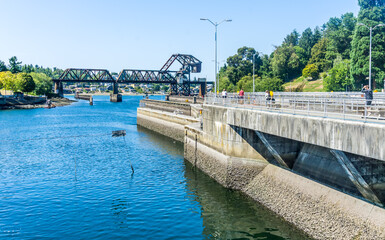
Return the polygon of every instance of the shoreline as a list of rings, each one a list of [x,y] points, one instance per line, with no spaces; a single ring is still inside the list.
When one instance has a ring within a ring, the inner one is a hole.
[[[33,103],[33,101],[31,101],[25,100],[22,104],[10,103],[0,106],[0,110],[4,110],[23,109],[32,109],[43,108],[47,108],[47,104],[45,102],[37,103]],[[53,97],[55,98],[51,98],[52,103],[57,107],[61,107],[70,105],[74,102],[76,102],[75,100],[71,100],[67,98],[63,97],[65,98]]]

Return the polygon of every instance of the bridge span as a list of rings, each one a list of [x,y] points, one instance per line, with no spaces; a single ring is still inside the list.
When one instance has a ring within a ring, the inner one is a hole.
[[[107,69],[93,69],[71,68],[65,70],[58,79],[52,79],[55,86],[55,92],[62,96],[63,96],[63,83],[67,82],[76,83],[84,82],[93,83],[113,83],[113,92],[110,97],[110,101],[118,102],[122,101],[122,97],[118,91],[118,84],[129,84],[152,83],[169,84],[172,96],[179,94],[189,96],[191,93],[190,86],[199,85],[201,96],[206,94],[207,85],[214,82],[200,81],[191,81],[191,73],[197,73],[201,72],[201,66],[202,62],[193,56],[186,54],[173,54],[162,67],[160,70],[146,70],[126,69],[122,70],[117,78],[113,77]],[[178,71],[171,71],[170,68],[175,62],[178,62],[182,65]]]

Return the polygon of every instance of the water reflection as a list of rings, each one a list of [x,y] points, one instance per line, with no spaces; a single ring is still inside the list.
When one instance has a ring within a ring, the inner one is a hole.
[[[197,168],[193,167],[192,164],[185,160],[185,171],[186,185],[190,200],[200,203],[201,209],[201,215],[204,227],[203,234],[206,238],[225,239],[295,239],[308,239],[300,232],[271,212],[242,193],[224,188]]]

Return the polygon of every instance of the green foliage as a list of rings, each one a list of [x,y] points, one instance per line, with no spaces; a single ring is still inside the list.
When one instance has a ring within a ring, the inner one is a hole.
[[[298,44],[299,38],[300,36],[298,32],[294,29],[290,34],[285,37],[283,44],[297,46]]]
[[[255,71],[257,75],[262,65],[262,60],[258,53],[252,48],[243,47],[238,49],[236,54],[232,56],[228,57],[226,69],[224,73],[220,70],[220,75],[226,75],[229,79],[229,80],[234,86],[243,76],[247,76],[248,74],[252,74],[253,68],[253,55],[256,54],[254,60],[255,60],[254,65]]]
[[[45,95],[47,96],[51,94],[52,93],[52,89],[53,83],[50,77],[49,78],[46,74],[42,73],[31,72],[30,74],[35,82],[36,88],[35,86],[34,94],[37,95]]]
[[[283,85],[283,81],[279,78],[275,77],[271,78],[270,77],[266,77],[264,78],[260,78],[256,79],[255,87],[255,91],[260,92],[264,92],[265,90],[274,91],[282,91],[284,90]]]
[[[316,64],[309,64],[303,69],[302,74],[302,76],[306,78],[310,77],[314,80],[318,79],[319,74],[319,70]]]
[[[165,92],[167,92],[169,90],[169,86],[165,85],[163,85],[161,89]]]
[[[370,34],[368,29],[364,26],[356,26],[352,42],[352,50],[350,55],[351,63],[351,78],[355,80],[354,85],[356,89],[360,88],[362,84],[367,84],[366,78],[369,74],[369,54]],[[384,27],[378,27],[372,30],[372,70],[373,78],[377,80],[378,83],[382,82],[382,79],[385,75],[385,31]],[[367,0],[360,0],[358,4],[362,7],[359,12],[357,22],[373,27],[381,23],[385,23],[385,7],[383,1]]]
[[[362,10],[363,9],[370,9],[374,7],[381,7],[385,5],[385,1],[383,0],[358,0],[358,3]]]
[[[7,68],[4,62],[0,60],[0,72],[7,71]]]
[[[10,69],[11,73],[16,73],[21,72],[21,66],[22,62],[18,62],[18,60],[16,56],[14,56],[9,59],[9,68],[10,66],[9,71]]]
[[[351,47],[351,43],[353,36],[353,34],[357,20],[352,13],[347,13],[338,18],[330,18],[328,22],[323,26],[324,30],[324,37],[328,38],[329,42],[327,48],[329,59],[334,60],[339,53],[344,59],[348,59],[350,56]]]
[[[274,53],[273,57],[271,61],[272,71],[274,75],[275,76],[285,80],[290,79],[299,75],[300,75],[301,69],[301,63],[300,58],[297,53],[296,49],[293,45],[284,45],[277,47]],[[300,49],[299,46],[297,49]]]
[[[346,60],[344,61],[336,62],[336,63],[332,69],[330,69],[329,74],[324,80],[324,90],[329,91],[344,91],[348,88],[351,88],[351,81],[349,77],[349,62],[350,61]]]
[[[155,84],[153,90],[156,91],[160,91],[160,85],[159,84]]]
[[[9,71],[5,72],[0,72],[0,80],[2,83],[4,89],[6,90],[17,91],[16,80],[16,75],[13,74]]]
[[[325,71],[331,68],[332,64],[332,60],[326,58],[327,48],[327,47],[329,40],[326,38],[322,38],[319,42],[314,45],[311,51],[311,59],[309,60],[309,64],[313,64],[317,65],[318,69],[324,71]]]
[[[17,78],[16,82],[17,90],[21,91],[22,92],[32,92],[35,88],[35,83],[33,79],[30,74],[24,73],[19,73],[18,75],[17,73]]]
[[[243,78],[238,82],[237,81],[236,89],[231,89],[233,90],[240,91],[242,89],[246,92],[252,92],[253,90],[253,81],[252,76],[248,75],[248,76],[241,77]]]

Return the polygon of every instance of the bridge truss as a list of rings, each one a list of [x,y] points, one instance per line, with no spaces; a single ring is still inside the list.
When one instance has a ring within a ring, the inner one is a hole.
[[[132,83],[137,84],[141,83],[150,84],[160,83],[161,84],[170,84],[171,94],[190,95],[191,93],[190,89],[191,85],[199,84],[205,88],[206,86],[206,82],[198,81],[191,81],[190,74],[193,73],[197,73],[201,72],[201,66],[202,62],[193,56],[185,54],[173,54],[162,67],[160,70],[142,70],[126,69],[122,70],[117,78],[115,78],[110,74],[108,70],[102,69],[88,69],[70,68],[65,70],[58,79],[53,79],[55,86],[55,90],[62,94],[63,91],[62,82],[70,82],[109,83],[113,83],[114,87],[114,94],[118,94],[117,86],[119,83],[124,84]],[[176,62],[178,62],[182,65],[178,71],[169,71],[170,67]]]

